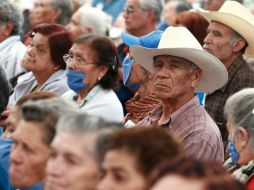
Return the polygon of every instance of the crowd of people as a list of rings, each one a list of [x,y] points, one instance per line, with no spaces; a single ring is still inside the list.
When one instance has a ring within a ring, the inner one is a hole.
[[[70,0],[32,0],[28,7],[22,7],[18,1],[8,0],[0,0],[0,190],[163,190],[167,189],[184,190],[254,190],[254,72],[253,68],[254,48],[254,15],[250,8],[241,0],[117,0],[86,0],[82,1]]]

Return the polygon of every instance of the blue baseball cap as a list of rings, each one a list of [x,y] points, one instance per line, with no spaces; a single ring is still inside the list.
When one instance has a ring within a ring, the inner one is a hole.
[[[157,48],[160,40],[163,33],[164,32],[160,30],[156,30],[144,36],[138,37],[122,32],[121,35],[121,37],[124,43],[128,46],[141,46],[147,48]]]

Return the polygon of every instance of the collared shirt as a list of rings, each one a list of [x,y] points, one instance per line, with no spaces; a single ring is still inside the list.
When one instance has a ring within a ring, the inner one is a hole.
[[[218,128],[215,123],[200,104],[197,95],[169,116],[169,122],[160,127],[167,127],[169,131],[179,139],[183,143],[186,154],[193,157],[204,160],[211,160],[216,161],[222,163],[224,160],[224,154],[223,145],[219,129]],[[156,127],[157,123],[161,116],[163,112],[163,107],[159,106],[152,111],[146,118],[137,124],[137,126],[152,127]]]
[[[125,117],[125,121],[131,120],[132,122],[137,123],[142,120],[155,108],[162,102],[156,98],[155,97],[153,94],[143,97],[142,98],[137,94],[125,104],[127,112],[127,114]]]
[[[24,71],[20,63],[26,51],[26,47],[21,41],[19,36],[12,36],[0,43],[0,64],[3,68],[5,70],[7,79],[11,79],[12,78],[23,71]]]
[[[228,72],[229,76],[228,81],[225,85],[225,86],[220,89],[219,89],[212,93],[206,95],[205,106],[205,108],[209,114],[214,120],[220,129],[224,143],[228,142],[227,141],[226,121],[223,114],[223,111],[227,98],[231,95],[239,91],[244,88],[250,87],[254,87],[254,72],[250,69],[248,65],[244,60],[242,56],[241,56],[236,59],[236,61],[228,68]]]

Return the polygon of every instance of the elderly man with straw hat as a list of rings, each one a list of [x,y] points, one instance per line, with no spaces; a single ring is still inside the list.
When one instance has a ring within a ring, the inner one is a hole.
[[[223,86],[226,82],[228,78],[226,69],[222,63],[214,56],[204,51],[195,37],[185,27],[169,27],[164,31],[157,49],[152,49],[146,48],[139,46],[134,46],[130,47],[130,54],[136,62],[140,64],[149,71],[153,73],[154,81],[154,95],[162,101],[162,105],[156,108],[136,126],[145,127],[152,127],[156,126],[168,128],[169,131],[177,136],[184,144],[187,155],[195,157],[199,159],[223,162],[224,158],[222,139],[218,128],[202,106],[200,106],[198,98],[194,93],[197,92],[211,92]]]
[[[248,87],[254,87],[254,74],[246,63],[243,58],[243,53],[247,56],[254,57],[254,16],[241,4],[235,1],[226,1],[219,10],[214,12],[208,11],[198,11],[202,16],[210,22],[208,29],[208,33],[204,41],[204,50],[218,58],[225,66],[228,70],[229,78],[228,82],[221,88],[211,93],[206,96],[205,107],[210,116],[215,120],[220,129],[225,146],[227,142],[226,122],[223,113],[223,108],[228,97],[242,89]]]

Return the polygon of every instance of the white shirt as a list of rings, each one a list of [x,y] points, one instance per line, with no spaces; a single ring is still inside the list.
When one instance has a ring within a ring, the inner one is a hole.
[[[17,34],[16,36],[12,36],[0,43],[0,64],[4,70],[5,70],[7,79],[9,79],[24,71],[20,63],[25,53],[27,48],[26,47],[21,41],[19,36]]]
[[[117,96],[113,90],[106,90],[102,89],[98,84],[97,86],[93,87],[84,99],[78,102],[76,102],[83,111],[88,114],[102,117],[104,119],[107,121],[114,122],[122,122],[124,117],[123,109],[121,104]],[[63,95],[63,98],[70,100],[76,101],[77,94],[74,91],[70,90]]]

